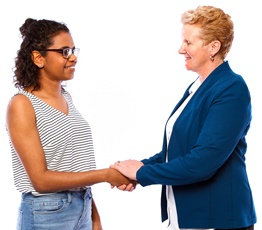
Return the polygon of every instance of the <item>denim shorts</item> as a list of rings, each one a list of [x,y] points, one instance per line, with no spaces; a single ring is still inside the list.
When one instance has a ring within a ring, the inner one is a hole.
[[[92,230],[92,220],[91,216],[92,210],[92,197],[91,188],[86,188],[88,189],[77,191],[65,191],[52,194],[49,195],[35,196],[30,193],[22,194],[22,198],[19,210],[17,224],[17,230],[76,230]]]

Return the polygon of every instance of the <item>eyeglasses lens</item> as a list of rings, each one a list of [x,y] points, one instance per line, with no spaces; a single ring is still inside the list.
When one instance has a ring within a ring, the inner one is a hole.
[[[71,49],[73,48],[67,48],[63,49],[63,54],[64,58],[68,59],[69,58],[70,58],[73,53],[77,58],[79,54],[79,51],[81,51],[77,48]]]

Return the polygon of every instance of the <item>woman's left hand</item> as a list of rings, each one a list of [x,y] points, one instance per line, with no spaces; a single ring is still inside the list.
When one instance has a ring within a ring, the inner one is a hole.
[[[136,174],[139,169],[144,165],[141,161],[133,160],[127,160],[123,161],[118,161],[114,164],[109,167],[116,169],[117,170],[125,176],[132,180],[136,181]]]

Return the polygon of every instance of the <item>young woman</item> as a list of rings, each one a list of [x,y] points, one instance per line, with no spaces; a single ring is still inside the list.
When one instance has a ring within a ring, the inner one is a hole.
[[[80,48],[76,48],[69,30],[65,24],[49,20],[37,20],[28,18],[20,28],[23,41],[17,55],[15,65],[15,85],[19,90],[10,101],[7,110],[7,118],[6,125],[10,140],[12,158],[14,181],[16,188],[22,195],[18,218],[17,229],[29,230],[34,229],[48,229],[63,230],[67,229],[96,230],[102,230],[100,218],[91,191],[91,186],[96,183],[107,182],[112,186],[128,185],[128,191],[134,188],[130,181],[116,170],[111,168],[97,170],[96,168],[91,131],[88,123],[81,115],[75,107],[69,94],[62,85],[63,81],[71,80],[74,76],[75,69]]]

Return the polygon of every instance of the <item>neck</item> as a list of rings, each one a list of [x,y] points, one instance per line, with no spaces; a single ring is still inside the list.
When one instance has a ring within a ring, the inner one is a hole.
[[[60,83],[54,82],[49,82],[43,81],[41,82],[40,83],[40,88],[37,90],[33,90],[33,87],[30,87],[26,88],[26,90],[37,96],[41,98],[50,98],[57,97],[57,98],[61,96],[61,81]]]
[[[208,65],[203,68],[203,70],[201,73],[197,73],[199,74],[200,82],[202,83],[216,68],[224,62],[225,61],[220,59],[216,59],[212,62],[210,61]]]

